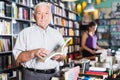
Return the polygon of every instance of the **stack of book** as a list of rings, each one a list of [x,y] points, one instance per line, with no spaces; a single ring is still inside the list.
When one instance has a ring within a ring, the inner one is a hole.
[[[88,72],[87,70],[85,73],[86,74],[99,76],[102,76],[103,78],[104,79],[108,77],[108,73],[106,68],[98,67],[90,67]]]

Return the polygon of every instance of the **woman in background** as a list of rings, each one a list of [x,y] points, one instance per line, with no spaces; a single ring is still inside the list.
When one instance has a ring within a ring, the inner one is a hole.
[[[94,56],[97,49],[98,50],[103,49],[97,45],[97,38],[96,34],[97,24],[94,22],[90,22],[88,27],[85,32],[84,32],[82,36],[82,38],[81,42],[82,40],[81,45],[83,50],[82,51],[82,55],[83,57],[87,57]]]

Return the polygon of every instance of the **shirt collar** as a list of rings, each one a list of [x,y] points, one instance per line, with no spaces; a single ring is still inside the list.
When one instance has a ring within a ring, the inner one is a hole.
[[[46,30],[43,30],[42,28],[35,24],[35,27],[39,30],[43,32],[45,32],[49,31],[50,27],[49,25]]]

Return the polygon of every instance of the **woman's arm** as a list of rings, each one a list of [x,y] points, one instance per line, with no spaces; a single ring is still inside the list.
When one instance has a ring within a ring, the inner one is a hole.
[[[98,50],[105,49],[97,45],[96,49]]]

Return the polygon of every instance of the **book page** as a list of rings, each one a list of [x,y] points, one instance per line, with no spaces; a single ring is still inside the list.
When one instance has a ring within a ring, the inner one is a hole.
[[[62,53],[66,47],[68,47],[69,44],[72,39],[71,37],[67,39],[62,47]]]

